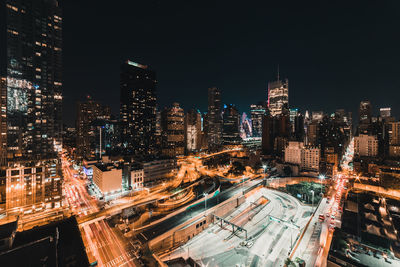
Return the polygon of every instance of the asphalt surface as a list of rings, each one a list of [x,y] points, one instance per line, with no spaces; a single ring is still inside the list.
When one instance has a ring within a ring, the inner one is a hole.
[[[145,243],[164,233],[194,217],[204,212],[205,204],[205,200],[196,204],[188,206],[185,211],[183,211],[147,229],[137,236],[141,242]],[[212,196],[208,196],[206,201],[207,210],[229,199],[243,190],[249,190],[259,185],[263,181],[249,181],[242,184],[244,185],[240,184],[230,188],[225,191],[219,193]]]

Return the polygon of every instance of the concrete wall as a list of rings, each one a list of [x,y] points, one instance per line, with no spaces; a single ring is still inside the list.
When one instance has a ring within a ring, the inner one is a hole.
[[[242,204],[243,204],[245,200],[245,196],[241,196],[224,202],[211,209],[207,210],[207,217],[205,214],[201,214],[192,219],[185,223],[173,229],[154,239],[149,242],[149,248],[153,251],[159,251],[168,249],[179,246],[185,243],[208,227],[213,222],[213,218],[212,213],[220,217],[225,217],[237,207]]]

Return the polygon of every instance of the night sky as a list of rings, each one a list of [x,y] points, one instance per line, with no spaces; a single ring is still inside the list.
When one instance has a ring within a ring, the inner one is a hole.
[[[260,4],[264,1],[155,1],[151,0],[111,1],[67,1],[63,2],[64,104],[64,120],[69,125],[74,125],[76,102],[88,94],[103,103],[110,105],[117,116],[119,108],[119,64],[127,59],[148,65],[157,72],[158,87],[157,92],[159,107],[164,107],[178,101],[186,110],[195,107],[205,112],[207,108],[207,88],[214,86],[221,88],[223,102],[236,104],[241,112],[248,112],[250,104],[266,99],[267,82],[276,78],[276,70],[279,63],[281,76],[289,79],[289,107],[297,107],[301,110],[321,110],[331,112],[338,108],[345,108],[356,113],[360,100],[371,99],[375,114],[382,106],[390,106],[396,118],[400,117],[400,8],[399,1],[297,1],[273,1],[280,4]]]

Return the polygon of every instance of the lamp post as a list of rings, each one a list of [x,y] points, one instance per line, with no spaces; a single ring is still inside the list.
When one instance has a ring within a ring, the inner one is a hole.
[[[321,188],[321,196],[322,194],[322,180],[326,179],[325,178],[325,175],[321,174],[320,173],[319,177]]]
[[[266,186],[266,180],[265,173],[267,166],[266,165],[262,165],[263,171],[264,173],[263,177],[264,181],[264,186]]]
[[[314,192],[315,191],[311,190],[312,196],[312,209],[314,209]]]
[[[203,194],[205,198],[205,214],[206,216],[206,212],[207,204],[206,206],[207,202],[207,199],[208,193],[203,193]]]

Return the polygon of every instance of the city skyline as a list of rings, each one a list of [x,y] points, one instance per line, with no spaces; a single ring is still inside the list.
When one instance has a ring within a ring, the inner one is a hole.
[[[396,100],[400,95],[398,88],[400,82],[395,76],[396,63],[400,55],[395,48],[400,39],[390,34],[397,21],[393,13],[397,3],[381,3],[357,5],[362,2],[346,3],[346,9],[342,10],[340,5],[316,4],[283,6],[279,4],[265,4],[256,9],[245,5],[240,7],[234,3],[223,2],[212,5],[208,1],[193,7],[182,2],[166,3],[153,1],[137,4],[123,3],[125,8],[121,10],[121,5],[105,6],[101,3],[96,3],[96,13],[87,14],[91,3],[84,3],[77,11],[72,3],[64,3],[63,13],[68,18],[73,12],[74,20],[69,19],[64,20],[64,51],[65,79],[64,120],[69,126],[74,123],[74,103],[87,94],[94,95],[104,104],[110,104],[115,115],[119,108],[119,64],[128,59],[149,66],[158,73],[157,97],[160,110],[178,101],[185,110],[197,108],[204,112],[207,108],[207,88],[215,86],[221,90],[223,103],[236,105],[240,111],[249,114],[250,105],[267,98],[267,83],[276,79],[278,63],[280,67],[280,77],[290,79],[290,90],[289,103],[303,112],[307,109],[332,112],[337,108],[343,108],[356,114],[358,103],[363,100],[371,100],[375,114],[382,106],[391,106],[394,116],[400,116],[400,107]],[[110,19],[102,21],[97,18],[110,14]],[[130,15],[135,16],[137,25],[130,20]],[[326,102],[318,101],[325,96]],[[382,92],[377,96],[376,91]],[[185,25],[179,24],[183,20]]]

